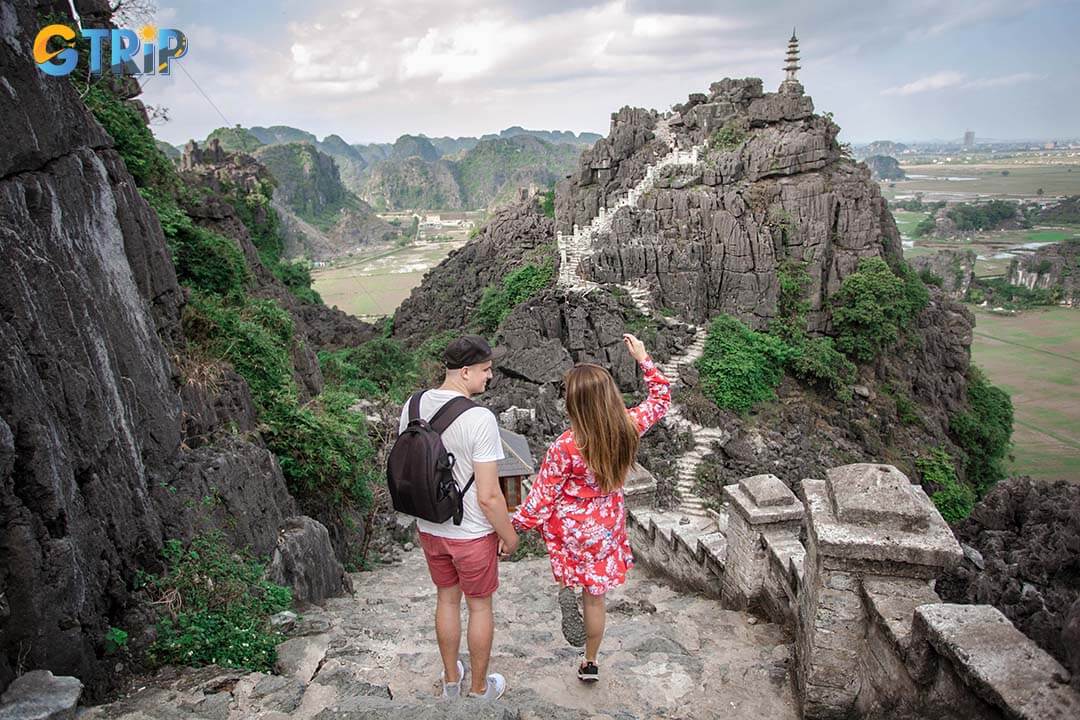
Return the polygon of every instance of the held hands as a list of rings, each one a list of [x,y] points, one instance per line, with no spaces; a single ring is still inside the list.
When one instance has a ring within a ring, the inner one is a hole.
[[[508,557],[515,552],[519,544],[519,537],[515,531],[509,543],[504,539],[500,538],[498,545],[498,557]]]
[[[636,336],[628,333],[624,333],[623,340],[629,354],[639,363],[649,356],[643,344]]]

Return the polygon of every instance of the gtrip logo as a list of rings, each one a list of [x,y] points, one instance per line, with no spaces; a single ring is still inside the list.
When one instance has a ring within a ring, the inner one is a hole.
[[[171,62],[186,55],[189,44],[184,33],[174,28],[156,28],[148,24],[139,30],[110,28],[81,28],[78,34],[72,27],[61,24],[53,24],[42,28],[36,37],[33,48],[33,58],[39,69],[50,76],[59,77],[66,76],[75,70],[79,63],[80,52],[76,45],[77,36],[88,42],[89,68],[91,74],[103,75],[103,56],[105,52],[105,41],[109,43],[109,71],[116,75],[170,74]],[[50,43],[55,47],[61,48],[50,50]]]

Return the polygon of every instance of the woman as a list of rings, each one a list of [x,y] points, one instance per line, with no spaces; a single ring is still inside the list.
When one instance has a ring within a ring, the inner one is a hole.
[[[659,372],[639,339],[627,333],[622,337],[629,354],[641,365],[649,396],[643,403],[627,411],[615,382],[606,370],[594,364],[578,364],[565,375],[566,403],[571,425],[550,447],[528,496],[513,518],[514,527],[524,531],[539,526],[548,551],[555,580],[561,585],[559,601],[562,608],[564,633],[572,644],[581,645],[580,628],[575,634],[568,619],[578,613],[574,590],[583,588],[585,652],[577,677],[590,683],[599,679],[597,656],[605,625],[605,592],[624,583],[633,559],[626,531],[623,482],[635,459],[640,435],[662,418],[670,405],[669,381]]]

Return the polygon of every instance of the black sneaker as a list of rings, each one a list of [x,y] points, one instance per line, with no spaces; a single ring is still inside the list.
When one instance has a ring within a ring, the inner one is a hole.
[[[578,671],[578,679],[584,682],[597,682],[599,679],[599,669],[595,662],[587,661],[583,661],[580,665]]]
[[[562,615],[561,628],[565,639],[571,646],[580,647],[585,646],[586,636],[583,619],[578,605],[577,595],[571,587],[564,587],[559,591],[558,600]]]

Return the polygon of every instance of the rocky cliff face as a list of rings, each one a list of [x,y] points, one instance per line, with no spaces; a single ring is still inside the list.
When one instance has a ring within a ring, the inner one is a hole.
[[[256,423],[246,383],[226,368],[213,368],[185,356],[181,314],[187,292],[179,286],[159,220],[143,199],[117,150],[67,80],[45,76],[32,65],[31,42],[40,25],[38,13],[67,10],[67,4],[18,1],[0,8],[0,56],[7,98],[0,108],[0,357],[0,689],[19,672],[39,667],[80,678],[87,688],[84,700],[98,699],[116,678],[116,658],[105,656],[104,637],[110,625],[137,630],[127,615],[135,569],[160,570],[159,554],[166,537],[189,538],[209,523],[224,530],[229,542],[265,553],[273,548],[278,528],[296,509],[276,460],[255,435],[233,436],[230,429],[254,430]],[[368,326],[331,317],[333,310],[293,308],[311,338],[339,340]],[[83,18],[96,25],[108,21],[107,3],[80,2]],[[236,218],[208,203],[204,221],[226,226]],[[275,279],[258,276],[268,294],[285,290]],[[207,494],[218,498],[209,516],[197,510]],[[316,363],[303,381],[313,392],[319,383]]]
[[[966,545],[964,562],[939,581],[938,591],[947,602],[992,604],[1003,612],[1016,626],[1059,660],[1073,673],[1073,686],[1080,687],[1080,586],[1080,488],[1075,482],[1037,483],[1026,477],[1016,477],[1000,483],[975,508],[971,516],[956,527],[957,536]]]
[[[1007,277],[1010,284],[1025,287],[1030,290],[1055,290],[1060,304],[1076,306],[1080,300],[1080,241],[1068,240],[1063,242],[1040,247],[1032,253],[1013,259],[1010,263]]]
[[[826,301],[862,258],[880,256],[897,263],[902,255],[899,234],[876,185],[869,181],[868,169],[842,156],[835,139],[838,127],[825,117],[813,115],[810,97],[763,93],[759,79],[714,82],[708,94],[693,94],[668,124],[677,148],[709,146],[700,164],[670,166],[638,206],[618,209],[609,231],[598,238],[595,254],[583,264],[586,277],[599,282],[637,282],[649,287],[655,305],[677,311],[685,319],[698,322],[723,311],[762,328],[775,313],[778,290],[778,267],[787,257],[804,262],[812,281],[809,291],[811,330],[827,329]],[[603,207],[613,207],[618,197],[643,178],[646,166],[668,151],[655,132],[659,118],[655,112],[626,107],[613,115],[610,135],[582,156],[578,171],[559,186],[556,210],[559,230],[566,233],[589,222]]]
[[[508,271],[523,263],[526,256],[553,241],[553,220],[541,214],[535,198],[530,197],[498,210],[476,238],[461,249],[453,251],[445,260],[427,274],[422,282],[401,305],[394,316],[394,336],[411,344],[442,332],[467,329],[473,321],[472,314],[486,287],[499,282]]]
[[[922,255],[911,258],[910,263],[913,268],[923,274],[924,278],[932,284],[938,284],[952,299],[963,300],[972,284],[977,255],[971,250],[943,250],[930,255]]]
[[[370,170],[360,196],[379,210],[401,210],[419,208],[463,209],[465,205],[452,166],[445,160],[426,161],[417,155],[405,158],[392,158],[374,164]]]

